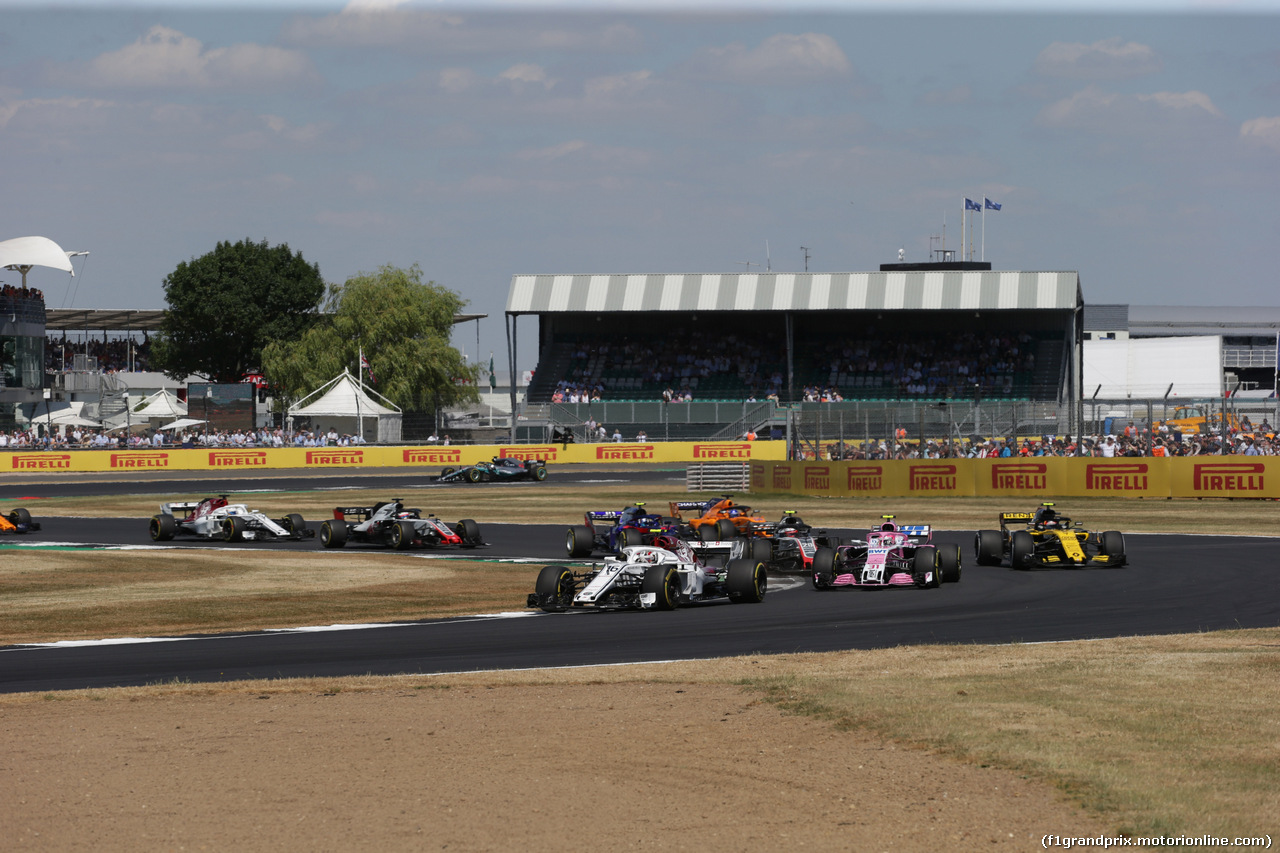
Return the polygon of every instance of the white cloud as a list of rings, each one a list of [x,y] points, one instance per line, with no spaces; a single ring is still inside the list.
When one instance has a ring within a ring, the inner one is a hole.
[[[510,83],[515,91],[522,91],[525,85],[539,85],[545,90],[549,90],[555,85],[557,81],[549,77],[545,69],[535,64],[517,64],[504,71],[499,75],[499,79]]]
[[[224,48],[206,49],[202,42],[170,28],[156,25],[131,45],[96,57],[81,71],[66,69],[54,75],[79,78],[76,82],[103,88],[198,89],[251,88],[255,90],[295,86],[314,82],[319,79],[310,60],[300,52],[267,45],[244,43]]]
[[[1241,139],[1249,143],[1257,144],[1280,151],[1280,117],[1259,117],[1245,122],[1241,125],[1240,132]]]
[[[1154,73],[1162,69],[1161,60],[1149,46],[1133,42],[1125,42],[1118,36],[1089,44],[1056,42],[1043,49],[1036,59],[1035,70],[1045,76],[1075,79],[1113,80]]]
[[[1181,124],[1195,124],[1221,119],[1223,115],[1207,95],[1198,91],[1179,93],[1170,92],[1130,95],[1104,92],[1094,87],[1090,87],[1045,107],[1036,121],[1041,125],[1049,128],[1087,130],[1116,134],[1136,131],[1147,127],[1175,122]]]
[[[853,66],[835,40],[829,36],[817,33],[785,34],[770,36],[754,48],[748,48],[741,43],[709,48],[694,57],[687,67],[693,75],[726,82],[762,84],[776,83],[781,84],[847,79],[853,76]]]
[[[597,102],[609,102],[637,95],[650,87],[652,74],[648,69],[634,72],[593,78],[585,82],[584,93],[588,101]]]

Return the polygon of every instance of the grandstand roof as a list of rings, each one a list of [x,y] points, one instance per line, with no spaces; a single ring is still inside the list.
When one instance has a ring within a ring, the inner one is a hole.
[[[560,275],[513,275],[506,308],[508,314],[579,312],[807,311],[848,310],[975,310],[1042,309],[1074,310],[1081,302],[1078,272],[917,271],[911,272]]]
[[[1095,331],[1108,332],[1129,331],[1129,304],[1086,304],[1083,310],[1083,330],[1087,332]]]
[[[1250,336],[1269,336],[1280,332],[1280,306],[1169,306],[1131,305],[1128,310],[1130,335],[1143,337],[1201,335]]]

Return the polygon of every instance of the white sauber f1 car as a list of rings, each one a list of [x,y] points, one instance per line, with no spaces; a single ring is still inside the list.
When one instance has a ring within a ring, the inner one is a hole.
[[[196,502],[169,502],[161,505],[161,513],[151,518],[149,530],[152,541],[169,541],[182,534],[209,540],[221,540],[227,542],[277,540],[298,540],[314,536],[316,531],[308,529],[301,515],[291,514],[273,520],[263,513],[249,509],[245,504],[229,504],[227,495],[221,495]]]
[[[738,558],[729,560],[722,566],[709,565],[696,556],[688,543],[670,535],[659,535],[652,545],[626,546],[619,557],[607,556],[603,562],[580,574],[565,566],[547,566],[539,573],[535,593],[528,595],[527,606],[550,612],[563,612],[576,607],[616,609],[671,610],[681,605],[725,598],[734,603],[760,603],[767,592],[767,567],[760,561]]]
[[[469,548],[485,545],[478,524],[472,519],[461,520],[455,525],[450,525],[433,515],[423,516],[418,508],[406,508],[401,500],[397,498],[387,502],[380,502],[370,507],[336,507],[333,518],[322,522],[320,533],[321,544],[326,548],[341,548],[348,542],[385,546],[397,550],[449,546]]]

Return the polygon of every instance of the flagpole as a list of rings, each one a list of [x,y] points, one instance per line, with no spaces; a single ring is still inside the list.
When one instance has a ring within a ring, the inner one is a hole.
[[[966,222],[968,212],[962,201],[962,230],[961,253],[961,261],[963,262],[965,258],[966,248]]]
[[[986,199],[984,196],[982,215],[981,247],[981,253],[980,260],[985,262],[985,221]]]

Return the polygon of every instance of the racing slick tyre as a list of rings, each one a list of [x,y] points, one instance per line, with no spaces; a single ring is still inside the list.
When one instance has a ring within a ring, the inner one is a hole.
[[[238,516],[229,516],[222,521],[222,536],[224,541],[231,542],[243,541],[246,523],[244,519]]]
[[[737,536],[738,530],[731,520],[725,519],[718,519],[715,525],[715,529],[718,539],[722,541],[732,540]]]
[[[813,580],[813,588],[821,590],[833,588],[835,576],[835,565],[837,552],[834,548],[820,547],[816,549],[812,562]]]
[[[482,475],[480,471],[475,468],[471,468],[466,473],[466,479],[471,483],[477,483],[481,481]]]
[[[563,612],[571,606],[575,586],[572,571],[564,566],[546,566],[540,571],[535,587],[540,609],[546,612]]]
[[[1027,570],[1031,568],[1031,562],[1035,549],[1035,540],[1028,531],[1016,531],[1012,534],[1010,546],[1011,564],[1014,569]]]
[[[756,561],[768,564],[772,561],[773,555],[773,550],[771,542],[766,539],[754,539],[746,541],[743,550],[743,556]]]
[[[150,522],[149,527],[150,538],[154,541],[168,541],[173,539],[177,530],[177,524],[174,516],[167,514],[161,514],[153,517]]]
[[[666,565],[655,565],[646,569],[641,586],[641,595],[651,593],[655,595],[655,600],[651,608],[657,610],[672,610],[676,608],[678,602],[679,584],[679,575],[674,566]]]
[[[1118,531],[1106,531],[1101,534],[1101,552],[1114,561],[1112,565],[1119,566],[1127,565],[1123,534]]]
[[[19,507],[12,510],[8,515],[8,520],[14,525],[18,527],[29,526],[32,520],[31,516],[28,510],[24,508]]]
[[[566,550],[569,558],[580,558],[589,556],[594,549],[594,537],[590,528],[583,525],[568,528],[566,535]]]
[[[760,603],[764,598],[767,591],[767,572],[764,563],[755,560],[741,559],[733,559],[726,565],[726,590],[731,603]]]
[[[320,538],[323,548],[342,548],[347,540],[348,529],[345,521],[333,520],[327,520],[322,523],[320,530]]]
[[[943,583],[954,583],[959,582],[961,578],[962,566],[961,562],[962,558],[960,545],[947,545],[938,547],[940,580]]]
[[[704,542],[713,542],[718,540],[718,534],[714,525],[708,524],[703,524],[697,528],[698,538]]]
[[[916,586],[923,588],[938,588],[941,584],[940,560],[939,549],[932,546],[924,546],[916,549],[913,557],[912,568],[912,575]]]
[[[479,525],[474,519],[461,519],[455,528],[455,531],[463,541],[463,544],[472,546],[482,544],[482,540]]]
[[[441,478],[446,477],[454,473],[456,469],[452,467],[445,467],[442,471]]]
[[[545,480],[547,476],[547,469],[543,466],[538,466],[531,471],[533,481],[534,480],[540,482]]]
[[[975,557],[977,565],[999,565],[1003,556],[1003,539],[999,531],[991,530],[979,530],[975,538]]]
[[[293,513],[285,516],[282,520],[282,527],[291,534],[301,535],[306,529],[306,522],[300,514]]]
[[[412,521],[401,520],[396,522],[387,529],[387,543],[394,550],[408,550],[412,547],[416,532]]]
[[[638,529],[624,528],[618,532],[616,540],[617,546],[620,551],[624,548],[643,545],[644,533]]]

